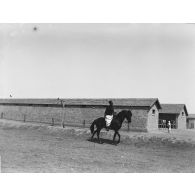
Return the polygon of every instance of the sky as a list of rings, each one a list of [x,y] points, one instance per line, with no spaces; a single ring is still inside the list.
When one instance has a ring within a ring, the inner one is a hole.
[[[0,24],[0,98],[9,98],[10,94],[15,98],[120,98],[159,98],[160,103],[185,103],[189,113],[195,113],[195,94],[194,90],[195,76],[195,24],[105,24],[83,24]],[[35,25],[37,29],[34,30]]]

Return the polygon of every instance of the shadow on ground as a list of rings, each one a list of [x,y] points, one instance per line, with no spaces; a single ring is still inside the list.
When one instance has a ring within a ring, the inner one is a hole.
[[[115,142],[112,140],[108,139],[100,138],[100,140],[99,142],[97,138],[92,138],[94,139],[87,139],[87,141],[100,144],[106,144],[113,145],[117,145],[117,144],[116,140]]]

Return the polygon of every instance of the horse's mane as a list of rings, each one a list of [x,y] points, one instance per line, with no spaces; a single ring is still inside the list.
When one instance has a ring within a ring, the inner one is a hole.
[[[132,112],[129,110],[123,110],[118,113],[117,114],[116,116],[115,114],[115,118],[119,118],[118,119],[122,117],[124,114],[125,113],[129,112],[127,111]]]
[[[128,112],[128,110],[123,110],[119,112],[119,114],[118,112],[116,116],[119,116],[125,112]]]

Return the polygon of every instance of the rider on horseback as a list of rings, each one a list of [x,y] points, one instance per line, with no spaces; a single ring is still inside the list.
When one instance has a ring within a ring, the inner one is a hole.
[[[109,131],[110,125],[113,118],[114,112],[113,102],[110,100],[109,102],[109,106],[107,106],[104,114],[105,119],[106,123],[106,130]]]

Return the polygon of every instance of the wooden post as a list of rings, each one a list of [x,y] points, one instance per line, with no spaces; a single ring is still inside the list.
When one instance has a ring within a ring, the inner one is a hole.
[[[23,118],[24,116],[23,122],[26,122],[26,115],[24,113]]]
[[[62,104],[63,114],[62,125],[64,129],[65,127],[65,105],[63,101]]]
[[[62,108],[63,114],[62,125],[64,129],[65,127],[65,103],[62,99]]]
[[[3,117],[4,113],[2,111],[1,115],[1,119],[3,119]]]
[[[128,132],[129,130],[129,121],[128,123]]]
[[[85,127],[85,120],[83,120],[83,127]]]
[[[52,118],[52,126],[54,126],[54,118]]]
[[[60,101],[60,103],[62,107],[62,126],[64,129],[65,125],[65,101],[59,98],[56,100]]]

